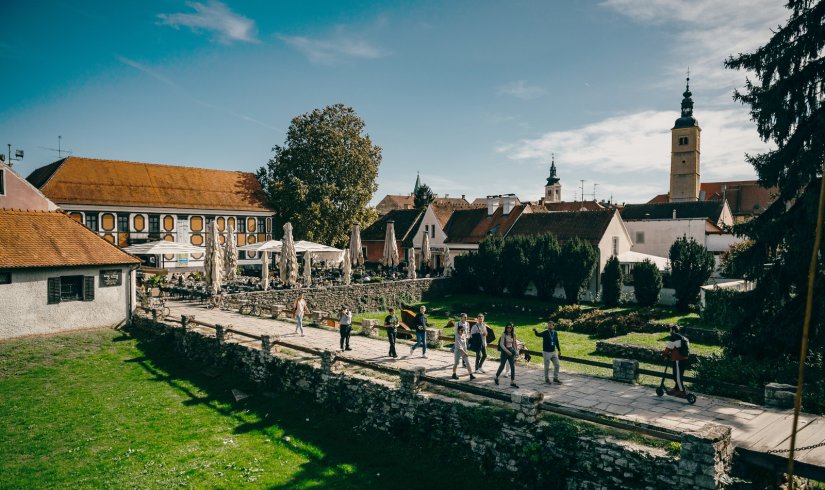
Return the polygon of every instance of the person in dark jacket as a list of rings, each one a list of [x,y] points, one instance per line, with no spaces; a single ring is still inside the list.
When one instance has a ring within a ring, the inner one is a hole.
[[[680,327],[675,325],[671,327],[669,341],[663,353],[668,358],[673,362],[673,377],[675,384],[674,388],[667,392],[672,395],[679,395],[683,396],[687,394],[683,381],[684,373],[687,367],[689,360],[689,342],[687,338],[680,334]]]
[[[340,347],[341,351],[347,351],[352,350],[350,347],[350,339],[352,328],[352,314],[348,307],[344,306],[341,310],[339,319]]]
[[[543,345],[542,350],[544,365],[544,373],[545,383],[551,384],[549,376],[549,366],[552,361],[553,365],[553,383],[562,384],[558,377],[560,369],[559,355],[561,355],[561,351],[557,333],[555,330],[555,325],[553,321],[548,321],[546,325],[546,330],[539,332],[534,328],[533,330],[535,335],[543,339]]]
[[[508,323],[499,340],[498,346],[500,351],[500,364],[494,379],[494,384],[499,385],[499,378],[507,363],[509,364],[511,381],[510,386],[514,388],[519,388],[515,381],[515,359],[518,351],[517,342],[514,326],[512,323]]]
[[[413,326],[415,330],[416,342],[411,346],[410,355],[414,353],[415,348],[420,345],[422,348],[422,357],[427,359],[427,339],[426,330],[427,326],[426,307],[422,305],[413,323]]]
[[[394,308],[390,308],[389,313],[385,318],[384,322],[389,342],[389,352],[388,356],[394,358],[398,358],[395,346],[398,323],[399,322],[398,318],[395,314]]]

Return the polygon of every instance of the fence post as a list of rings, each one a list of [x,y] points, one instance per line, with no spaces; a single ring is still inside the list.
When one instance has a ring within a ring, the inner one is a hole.
[[[730,471],[734,448],[731,442],[731,427],[715,424],[707,424],[700,429],[683,433],[681,439],[681,449],[677,472],[679,488],[691,488],[707,490],[714,490],[723,488],[723,482]]]
[[[613,369],[612,380],[632,384],[637,384],[639,377],[639,371],[638,373],[639,363],[637,360],[625,359],[613,359]]]
[[[263,358],[267,361],[271,356],[271,350],[272,346],[271,337],[268,335],[261,335],[262,350]]]
[[[216,338],[219,344],[221,344],[221,345],[225,343],[225,328],[223,325],[217,324],[215,326]]]
[[[420,391],[422,383],[421,377],[425,374],[425,367],[418,366],[411,369],[400,369],[400,391],[410,396],[413,396]]]
[[[511,402],[516,413],[516,420],[531,424],[538,422],[540,410],[540,406],[544,397],[543,393],[531,390],[518,390],[511,395]]]
[[[323,373],[330,374],[334,372],[336,365],[336,354],[329,350],[325,350],[320,354],[321,360],[321,366]]]

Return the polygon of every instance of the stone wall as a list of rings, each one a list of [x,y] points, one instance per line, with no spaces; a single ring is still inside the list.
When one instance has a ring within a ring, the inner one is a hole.
[[[449,279],[436,278],[395,281],[379,283],[356,284],[317,288],[293,289],[281,289],[233,294],[228,296],[229,304],[240,304],[250,299],[260,300],[269,305],[278,304],[290,307],[295,301],[302,291],[311,310],[321,310],[329,312],[338,312],[342,306],[346,305],[354,312],[378,311],[385,310],[391,306],[398,307],[402,304],[416,303],[427,297],[445,293],[450,287]]]
[[[643,362],[657,364],[661,364],[664,358],[661,353],[662,349],[658,349],[620,343],[607,340],[608,341],[596,341],[596,353],[600,355],[617,358],[628,359],[634,359]],[[691,353],[689,357],[691,363],[701,358],[707,357]]]
[[[266,337],[256,344],[227,342],[222,331],[213,336],[172,324],[159,323],[138,317],[129,329],[133,334],[175,350],[184,359],[231,371],[260,385],[262,389],[309,397],[333,411],[343,410],[360,415],[362,422],[355,430],[378,430],[391,436],[443,442],[484,471],[500,472],[510,476],[518,487],[561,489],[611,489],[615,488],[670,489],[676,488],[719,489],[730,464],[730,429],[714,425],[683,435],[680,456],[674,456],[662,449],[645,446],[617,438],[597,426],[542,412],[543,394],[532,391],[516,391],[507,402],[463,394],[460,398],[422,390],[423,368],[402,371],[395,381],[388,374],[372,377],[346,372],[346,366],[330,351],[319,352],[319,356],[291,355]]]

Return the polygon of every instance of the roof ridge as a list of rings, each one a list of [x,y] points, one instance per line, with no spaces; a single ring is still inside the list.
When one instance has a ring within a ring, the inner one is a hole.
[[[64,160],[74,159],[79,160],[88,160],[96,162],[103,162],[120,163],[140,165],[145,165],[162,167],[183,168],[221,172],[249,174],[256,175],[254,171],[231,170],[208,168],[195,166],[194,164],[180,165],[161,163],[144,162],[125,160],[120,160],[101,158],[70,156],[63,159]]]

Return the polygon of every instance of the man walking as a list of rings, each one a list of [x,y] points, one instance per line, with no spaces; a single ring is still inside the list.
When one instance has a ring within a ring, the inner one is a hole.
[[[427,358],[427,341],[426,330],[427,326],[426,307],[422,305],[419,310],[419,312],[416,316],[413,323],[414,323],[416,341],[412,346],[410,352],[410,357],[414,352],[415,348],[420,345],[422,348],[422,358]]]
[[[347,351],[352,350],[350,347],[350,337],[352,329],[352,313],[347,306],[342,307],[339,319],[340,345],[341,351]]]
[[[475,365],[475,373],[485,373],[482,367],[487,357],[487,327],[484,322],[485,316],[479,313],[470,331],[473,348],[476,354]]]
[[[553,365],[553,381],[557,384],[563,384],[559,379],[560,364],[559,359],[561,351],[557,333],[555,330],[555,325],[553,321],[548,321],[546,325],[546,330],[539,332],[534,328],[533,330],[535,335],[543,339],[543,345],[542,350],[544,365],[544,373],[545,383],[552,384],[549,377],[549,366],[552,361]]]
[[[389,341],[389,351],[388,356],[394,358],[398,358],[396,351],[395,345],[397,333],[398,318],[395,314],[394,308],[390,308],[389,313],[385,318],[384,324],[385,324],[387,336]]]

